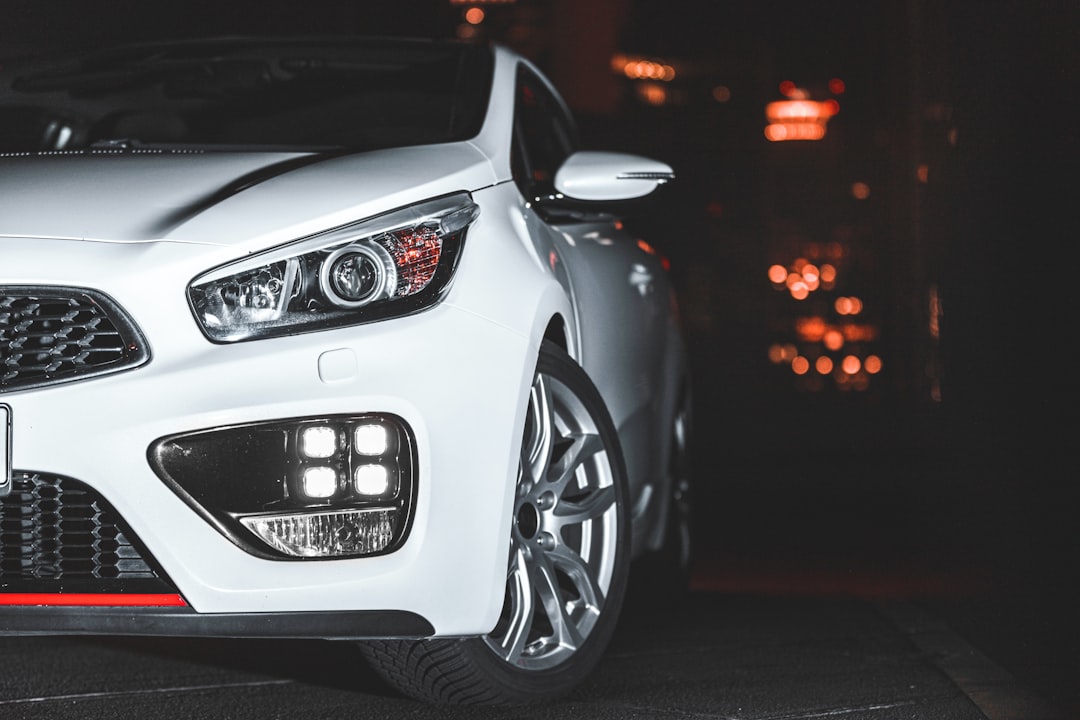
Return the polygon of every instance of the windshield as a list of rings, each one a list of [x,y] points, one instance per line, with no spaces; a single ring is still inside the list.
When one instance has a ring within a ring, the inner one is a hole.
[[[80,149],[89,147],[192,146],[223,149],[256,147],[341,150],[361,150],[466,140],[479,133],[491,84],[491,53],[485,48],[454,43],[319,38],[306,40],[234,40],[135,46],[51,62],[5,64],[0,75],[0,152],[30,152]]]

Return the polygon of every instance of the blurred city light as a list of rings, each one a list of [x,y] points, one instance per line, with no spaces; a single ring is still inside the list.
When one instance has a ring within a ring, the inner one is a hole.
[[[620,73],[633,80],[648,80],[670,82],[676,78],[676,69],[672,64],[656,59],[649,59],[639,56],[632,56],[617,54],[612,57],[611,66],[614,72]]]
[[[833,99],[819,102],[807,99],[805,91],[787,88],[787,81],[781,84],[781,92],[790,98],[799,98],[771,102],[766,105],[765,114],[769,122],[764,131],[766,138],[773,142],[800,140],[819,140],[825,137],[827,121],[839,112],[839,104]]]
[[[851,193],[854,198],[860,200],[865,200],[869,198],[870,194],[870,189],[869,185],[863,182],[854,182],[851,187]]]
[[[719,85],[714,88],[712,94],[714,99],[718,102],[725,103],[731,100],[732,94],[731,89],[724,85]]]
[[[660,106],[666,104],[668,100],[668,94],[666,88],[658,83],[650,82],[639,84],[636,89],[636,93],[639,99],[647,104],[655,106]]]

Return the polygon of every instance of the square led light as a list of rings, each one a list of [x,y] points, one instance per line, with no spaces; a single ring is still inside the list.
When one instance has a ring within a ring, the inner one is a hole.
[[[364,424],[356,427],[354,431],[354,449],[357,454],[372,456],[382,455],[388,448],[389,442],[387,430],[384,426],[377,424]]]
[[[300,450],[305,458],[316,459],[323,459],[332,457],[337,449],[337,433],[333,428],[325,426],[305,427],[301,432],[300,445]]]
[[[354,473],[354,485],[357,493],[370,496],[378,496],[386,493],[390,486],[390,478],[387,470],[384,466],[376,464],[358,466]]]
[[[302,474],[302,487],[304,494],[311,498],[323,499],[332,497],[337,489],[337,472],[332,468],[324,466],[306,467]]]

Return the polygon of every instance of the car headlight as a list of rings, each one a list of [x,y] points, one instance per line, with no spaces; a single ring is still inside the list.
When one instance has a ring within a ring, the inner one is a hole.
[[[216,269],[195,279],[188,288],[189,300],[196,319],[206,336],[214,342],[233,342],[307,332],[362,323],[414,313],[436,304],[446,291],[460,255],[466,229],[478,217],[479,209],[467,193],[457,193],[312,236],[251,258]]]

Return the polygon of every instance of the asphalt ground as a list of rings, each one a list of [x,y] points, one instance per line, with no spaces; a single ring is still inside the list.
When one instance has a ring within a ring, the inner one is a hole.
[[[354,646],[342,643],[180,639],[0,638],[0,719],[175,718],[298,718],[724,718],[730,720],[784,720],[822,718],[961,720],[1070,720],[1078,716],[1075,593],[1067,584],[1057,519],[1070,509],[1063,503],[1035,503],[992,483],[989,473],[1017,470],[1008,464],[979,462],[978,481],[999,490],[972,493],[971,454],[938,449],[905,452],[878,450],[709,454],[712,474],[699,474],[696,523],[698,553],[691,594],[681,599],[634,590],[612,645],[592,677],[568,698],[537,707],[448,709],[423,705],[398,696],[363,665]]]
[[[921,645],[899,628],[888,607],[855,598],[823,598],[695,592],[680,605],[641,615],[631,608],[604,660],[589,681],[568,698],[545,705],[522,708],[446,708],[424,705],[396,696],[362,665],[355,648],[345,643],[194,640],[18,638],[0,641],[0,658],[6,673],[0,688],[0,716],[8,720],[82,720],[153,717],[262,719],[279,718],[720,718],[754,720],[835,717],[839,718],[965,720],[1013,716],[985,714],[970,689],[963,688],[940,666],[941,644]],[[1025,720],[1057,718],[1052,713],[1029,714],[1038,704],[1022,697]],[[973,681],[990,676],[1015,704],[1019,694],[980,668]],[[900,604],[899,616],[919,617]],[[966,648],[949,652],[969,659]]]
[[[979,677],[1008,677],[1014,695],[1040,699],[1068,719],[1080,717],[1080,572],[1074,515],[1078,499],[1075,484],[1061,470],[1070,466],[1067,430],[1045,433],[1022,433],[970,443],[961,438],[945,443],[899,447],[866,441],[846,447],[812,444],[780,452],[755,450],[723,456],[724,483],[698,486],[698,524],[711,528],[701,532],[695,588],[722,593],[752,593],[783,597],[859,598],[879,604],[902,603],[909,609],[898,623],[901,628],[932,627],[946,630],[996,669]],[[1023,712],[1000,717],[1028,718]]]

